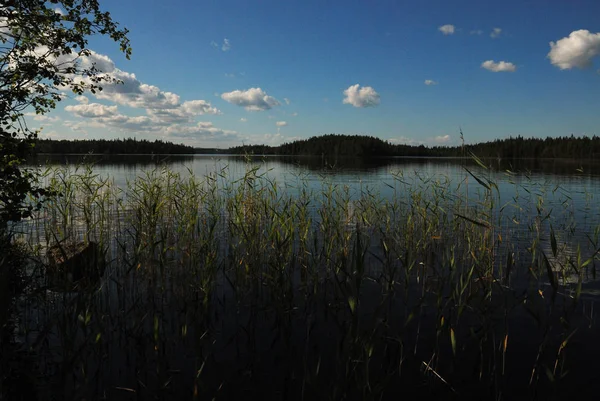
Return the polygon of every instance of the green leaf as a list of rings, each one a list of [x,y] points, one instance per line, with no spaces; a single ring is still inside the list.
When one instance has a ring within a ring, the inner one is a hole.
[[[352,296],[348,298],[348,302],[351,312],[354,314],[356,307],[356,299]]]
[[[450,335],[452,350],[455,357],[456,355],[456,342],[455,333],[453,329],[454,328],[450,328]]]

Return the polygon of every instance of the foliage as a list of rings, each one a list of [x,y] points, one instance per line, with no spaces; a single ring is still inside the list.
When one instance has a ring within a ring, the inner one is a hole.
[[[28,129],[24,116],[26,109],[42,115],[54,108],[64,95],[62,91],[69,90],[79,95],[87,90],[94,92],[101,89],[101,83],[115,79],[101,72],[90,58],[92,51],[87,48],[89,37],[97,34],[108,37],[119,44],[121,50],[129,58],[131,51],[126,29],[121,29],[108,13],[101,10],[98,0],[52,0],[48,2],[37,0],[4,0],[0,9],[0,226],[5,226],[9,220],[15,221],[30,216],[44,194],[35,182],[35,173],[21,167],[25,158],[33,148],[38,133]],[[32,205],[27,200],[28,195],[37,200]]]

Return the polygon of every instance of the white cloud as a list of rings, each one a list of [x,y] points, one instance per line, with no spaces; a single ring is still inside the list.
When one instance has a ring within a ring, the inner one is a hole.
[[[450,24],[446,24],[439,27],[437,29],[445,35],[450,35],[454,34],[456,29],[454,25]]]
[[[240,118],[240,121],[243,122],[247,122],[247,118],[242,118],[244,117]]]
[[[88,104],[69,105],[65,107],[65,110],[77,116],[82,117],[92,118],[97,117],[108,117],[112,116],[117,115],[117,106],[107,106],[102,104],[96,103],[90,103]]]
[[[177,108],[180,104],[180,97],[174,93],[162,91],[156,86],[145,84],[138,80],[135,74],[127,72],[117,69],[109,75],[121,81],[121,83],[106,83],[102,84],[103,90],[94,94],[97,98],[111,101],[134,108],[153,109],[158,109]]]
[[[438,144],[441,144],[449,142],[451,139],[450,135],[444,135],[442,136],[438,136],[434,137],[434,142]]]
[[[471,30],[470,33],[472,35],[482,35],[483,33],[483,31],[481,30]]]
[[[60,15],[63,16],[65,15],[65,13],[60,7],[56,7],[54,10],[55,13]]]
[[[77,121],[67,120],[63,122],[63,125],[69,128],[75,132],[87,134],[89,132],[85,128],[89,127],[100,128],[106,127],[102,124],[92,120],[88,121]]]
[[[165,127],[157,123],[156,119],[148,116],[130,116],[119,113],[117,106],[108,106],[96,103],[71,105],[65,107],[65,110],[78,117],[85,118],[85,121],[66,121],[65,125],[76,131],[85,127],[102,128],[115,128],[121,131],[128,132],[157,132]]]
[[[183,100],[177,94],[162,90],[156,86],[142,82],[132,73],[120,70],[108,56],[91,51],[88,56],[79,56],[75,54],[60,57],[52,60],[57,66],[77,64],[83,69],[95,68],[107,77],[121,82],[101,82],[102,91],[97,91],[92,95],[97,99],[112,102],[108,105],[90,101],[91,95],[74,97],[77,104],[67,105],[64,110],[81,120],[71,120],[63,121],[63,126],[74,131],[86,133],[88,128],[101,128],[106,132],[108,128],[123,132],[146,134],[150,136],[162,138],[171,135],[185,136],[189,138],[200,135],[211,135],[211,140],[218,141],[217,136],[222,135],[231,140],[237,138],[235,132],[214,127],[211,123],[198,123],[195,117],[205,115],[217,115],[222,113],[208,101],[199,99]],[[48,123],[59,121],[57,117],[30,116],[34,119]],[[89,84],[92,80],[85,76],[71,76],[77,81]],[[123,112],[119,110],[117,105],[122,105],[136,110]],[[278,105],[277,101],[265,95],[264,102],[273,105],[273,101]],[[44,53],[45,49],[40,48],[35,51]]]
[[[429,86],[433,85],[437,85],[439,83],[433,80],[428,79],[424,81],[425,85]]]
[[[89,101],[88,97],[81,95],[77,96],[76,95],[75,99],[78,103],[83,104],[88,104],[89,102]]]
[[[225,75],[224,73],[225,77],[230,78],[234,78],[235,76],[235,74],[233,73],[225,73]]]
[[[28,112],[24,114],[24,115],[28,117],[31,117],[33,120],[41,122],[45,122],[49,124],[54,123],[60,121],[60,118],[57,116],[51,116],[39,114],[37,114],[34,112]]]
[[[500,28],[493,28],[492,32],[490,33],[490,37],[493,38],[497,38],[501,35],[502,29]]]
[[[217,108],[212,107],[210,103],[204,100],[184,101],[178,108],[152,109],[147,109],[146,111],[148,115],[155,118],[157,122],[169,124],[170,123],[177,123],[192,122],[195,116],[210,114],[215,115],[222,114]]]
[[[117,81],[115,82],[102,82],[102,91],[97,91],[94,95],[97,99],[106,100],[133,108],[146,110],[148,114],[164,120],[173,122],[175,118],[180,121],[187,120],[195,116],[209,114],[222,114],[219,110],[204,100],[190,100],[181,102],[180,96],[174,93],[162,90],[158,87],[141,82],[134,74],[118,69],[109,57],[91,51],[90,56],[80,58],[82,67],[87,68],[94,66],[108,77]],[[81,103],[86,103],[85,97],[77,97],[76,100]],[[89,78],[80,77],[81,80],[91,84]]]
[[[350,104],[356,107],[362,108],[365,107],[373,107],[379,105],[380,101],[380,96],[373,88],[368,86],[360,88],[360,84],[355,84],[347,88],[343,93],[345,96],[343,100],[343,104]]]
[[[496,62],[493,60],[487,60],[481,64],[481,67],[493,72],[515,72],[517,68],[513,63],[509,62],[502,61]]]
[[[584,69],[592,66],[592,59],[600,54],[600,33],[592,33],[584,29],[571,32],[569,36],[561,39],[556,42],[550,42],[551,49],[547,56],[550,60],[552,64],[563,70],[567,69],[576,68]]]
[[[288,105],[291,103],[289,99],[288,98],[284,98],[285,103]]]
[[[225,38],[223,41],[222,48],[221,46],[222,51],[226,52],[227,51],[231,49],[231,44],[229,40],[230,39]]]
[[[210,103],[204,100],[189,100],[191,101],[186,101],[182,103],[180,109],[189,115],[220,114],[222,113],[214,107],[212,107]]]
[[[237,90],[221,94],[222,99],[230,103],[243,107],[249,111],[265,111],[281,104],[273,97],[269,96],[260,88],[251,88],[244,91]]]
[[[281,127],[286,126],[289,124],[285,121],[277,121],[276,124],[277,127]]]
[[[147,116],[129,116],[120,114],[104,118],[101,118],[98,122],[107,126],[116,128],[124,132],[142,132],[146,133],[153,132],[162,132],[161,127],[157,126],[154,120]]]
[[[93,65],[100,73],[111,73],[115,71],[116,67],[114,63],[108,56],[94,52],[95,51],[90,51],[90,55],[80,57],[81,66],[85,69],[90,69]]]
[[[178,137],[197,139],[226,140],[237,139],[237,132],[218,128],[214,126],[212,122],[199,122],[195,125],[191,126],[184,126],[176,125],[167,127],[165,131],[169,136]]]
[[[296,112],[292,113],[291,115],[295,117],[298,116],[298,113]],[[600,74],[600,71],[599,72]]]

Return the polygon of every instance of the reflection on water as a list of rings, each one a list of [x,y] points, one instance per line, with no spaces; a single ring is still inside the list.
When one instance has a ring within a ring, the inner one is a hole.
[[[417,157],[365,158],[296,156],[257,156],[219,155],[40,155],[30,164],[39,165],[75,165],[83,163],[92,163],[97,170],[112,176],[132,178],[136,172],[158,166],[166,166],[177,171],[189,169],[197,175],[217,171],[227,165],[233,171],[242,171],[247,162],[260,163],[275,176],[287,173],[299,174],[306,172],[313,174],[333,176],[339,175],[345,177],[352,176],[357,179],[373,176],[380,177],[396,171],[419,172],[426,175],[430,174],[465,175],[462,166],[474,167],[478,165],[469,158],[423,158]],[[529,177],[535,179],[543,177],[562,178],[593,178],[600,179],[600,161],[564,159],[522,159],[510,160],[488,159],[483,162],[495,175],[511,172],[517,173],[517,177]]]
[[[137,176],[152,169],[166,167],[172,171],[183,173],[191,172],[200,177],[210,174],[220,175],[223,180],[234,181],[244,177],[249,162],[261,166],[260,172],[279,184],[289,188],[293,192],[300,186],[308,185],[308,189],[320,190],[324,184],[348,186],[351,193],[358,194],[365,189],[377,192],[385,198],[391,197],[398,181],[407,179],[422,183],[432,179],[450,180],[458,186],[461,182],[464,189],[467,185],[473,191],[481,190],[481,186],[468,174],[464,167],[468,168],[476,174],[490,179],[498,185],[501,199],[509,200],[519,194],[540,195],[561,202],[567,199],[576,205],[589,204],[600,192],[600,161],[560,159],[528,159],[508,160],[488,159],[483,162],[489,167],[486,171],[470,159],[448,158],[424,158],[402,157],[365,159],[359,158],[334,158],[303,156],[255,156],[247,157],[234,155],[40,155],[35,162],[38,166],[76,165],[80,163],[92,163],[96,174],[112,178],[117,186],[124,187]]]

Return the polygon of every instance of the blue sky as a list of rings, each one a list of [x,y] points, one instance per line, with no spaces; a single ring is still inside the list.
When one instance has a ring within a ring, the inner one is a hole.
[[[515,136],[600,135],[600,1],[519,0],[489,1],[281,1],[156,1],[104,0],[101,6],[129,30],[134,54],[127,61],[114,44],[104,38],[94,37],[89,43],[94,55],[89,59],[126,83],[120,87],[108,87],[98,96],[87,94],[85,98],[70,96],[42,121],[31,121],[31,126],[44,126],[42,137],[69,138],[102,138],[131,137],[168,140],[203,147],[225,147],[241,144],[272,144],[329,133],[368,134],[397,143],[458,144],[460,126],[468,143]]]

